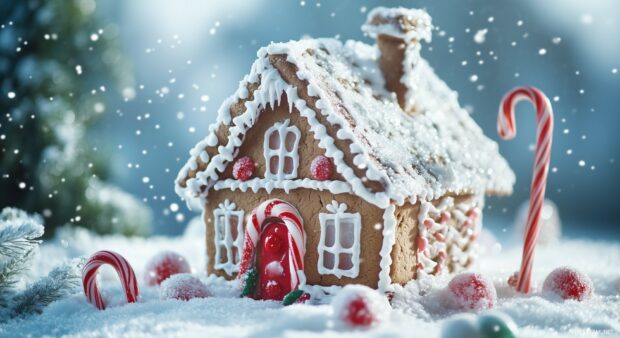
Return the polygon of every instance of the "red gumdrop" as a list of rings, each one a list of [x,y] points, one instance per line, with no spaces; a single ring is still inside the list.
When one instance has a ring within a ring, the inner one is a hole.
[[[160,293],[160,299],[176,299],[186,301],[195,298],[205,298],[209,296],[209,292],[205,284],[200,281],[200,279],[189,274],[177,274],[170,277],[161,284]]]
[[[243,181],[247,180],[253,176],[254,168],[255,170],[255,165],[253,161],[250,157],[247,156],[240,158],[234,163],[233,170],[233,178]]]
[[[359,326],[366,327],[371,325],[374,321],[373,315],[369,308],[364,298],[358,297],[350,301],[347,309],[344,318],[349,325],[354,326]]]
[[[564,299],[570,299],[580,301],[590,298],[592,296],[594,287],[592,282],[587,275],[571,267],[561,267],[554,270],[548,275],[543,284],[543,291],[555,293]]]
[[[175,274],[191,272],[191,269],[186,259],[182,256],[174,252],[168,251],[164,251],[153,257],[147,264],[145,270],[145,281],[149,286],[159,285],[166,279]]]
[[[450,303],[455,308],[461,310],[480,310],[493,308],[496,302],[497,296],[495,288],[491,281],[476,273],[467,272],[458,275],[453,278],[448,285],[448,294]]]
[[[333,173],[333,166],[331,160],[327,157],[323,155],[318,155],[320,156],[315,157],[311,164],[310,168],[311,174],[313,178],[320,181],[329,180]]]
[[[361,328],[368,328],[380,324],[388,319],[391,307],[386,296],[368,287],[360,285],[346,285],[332,300],[332,304],[335,314],[340,321],[350,327]]]

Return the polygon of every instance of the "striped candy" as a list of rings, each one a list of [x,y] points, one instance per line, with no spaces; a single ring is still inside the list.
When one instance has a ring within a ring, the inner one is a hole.
[[[125,258],[116,252],[103,250],[105,251],[99,251],[92,255],[82,269],[82,277],[84,292],[89,302],[93,304],[100,310],[104,310],[106,306],[100,293],[96,276],[98,268],[105,264],[111,265],[116,271],[121,281],[128,303],[136,302],[139,294],[136,276],[131,266]]]
[[[535,246],[539,231],[539,222],[545,194],[547,173],[549,165],[553,130],[553,113],[550,101],[541,91],[533,87],[518,87],[507,93],[502,100],[500,107],[497,126],[500,137],[506,140],[514,138],[516,131],[514,115],[515,106],[520,101],[527,100],[533,103],[536,109],[537,133],[537,139],[533,178],[531,185],[529,211],[527,220],[521,266],[517,282],[517,290],[524,293],[531,292],[531,273]]]
[[[260,235],[262,227],[268,224],[263,221],[271,218],[279,218],[286,225],[288,232],[289,264],[292,290],[305,283],[303,271],[303,261],[305,249],[305,238],[302,218],[294,207],[285,201],[277,199],[272,199],[264,202],[254,209],[247,223],[244,239],[244,244],[242,258],[238,278],[243,279],[246,273],[252,266],[254,261],[256,248]]]

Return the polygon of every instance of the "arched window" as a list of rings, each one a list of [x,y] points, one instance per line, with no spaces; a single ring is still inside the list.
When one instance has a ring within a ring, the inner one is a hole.
[[[236,210],[236,205],[227,199],[222,203],[220,203],[218,208],[214,210],[215,247],[214,268],[223,270],[229,275],[239,271],[239,264],[241,260],[241,255],[243,244],[244,229],[243,224],[244,210]]]
[[[295,125],[289,125],[290,121],[288,119],[284,121],[276,123],[266,131],[264,139],[264,155],[266,163],[265,178],[280,180],[285,179],[293,179],[297,177],[297,172],[299,164],[298,147],[300,139],[300,131]]]
[[[330,213],[319,213],[320,229],[320,239],[318,249],[319,256],[318,265],[318,272],[321,274],[333,274],[339,278],[343,276],[354,278],[358,276],[359,272],[359,266],[361,221],[361,217],[359,213],[346,213],[347,205],[343,203],[341,204],[334,201],[326,207]]]

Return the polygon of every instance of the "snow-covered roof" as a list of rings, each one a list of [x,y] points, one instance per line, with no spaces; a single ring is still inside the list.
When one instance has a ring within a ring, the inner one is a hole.
[[[210,127],[210,134],[192,150],[190,159],[180,172],[177,181],[177,193],[185,199],[200,197],[205,199],[209,188],[213,187],[241,144],[245,132],[255,123],[263,108],[275,105],[285,92],[290,105],[294,105],[307,120],[319,144],[334,161],[337,170],[347,182],[330,182],[313,185],[309,182],[286,184],[285,189],[306,187],[353,193],[378,206],[385,207],[392,201],[401,204],[408,200],[415,201],[419,198],[429,200],[437,198],[447,193],[485,193],[506,194],[511,192],[515,177],[504,158],[499,154],[497,143],[486,137],[478,125],[458,103],[457,96],[434,72],[427,62],[421,59],[416,66],[415,84],[409,84],[416,89],[414,113],[409,114],[402,110],[394,95],[385,89],[382,74],[377,62],[379,52],[377,47],[354,41],[341,42],[333,39],[309,39],[284,43],[274,43],[261,49],[249,75],[245,77],[236,93],[223,104],[216,123]],[[298,95],[298,88],[293,84],[285,81],[278,66],[272,61],[274,56],[284,56],[286,61],[296,66],[296,78],[306,82],[309,95],[318,98],[316,109],[336,131],[335,138],[351,141],[350,149],[337,149],[333,140],[316,118],[315,112]],[[271,189],[282,186],[274,182],[269,183],[258,178],[244,185],[226,186],[241,189]],[[351,153],[356,168],[365,170],[365,177],[359,177],[343,159],[344,152]],[[233,118],[229,109],[241,99],[245,101],[245,112]],[[363,183],[369,180],[380,182],[385,191],[372,191]],[[217,132],[221,126],[228,127],[228,140],[218,139]],[[251,84],[258,85],[249,101]],[[217,147],[217,152],[210,155],[204,150]]]

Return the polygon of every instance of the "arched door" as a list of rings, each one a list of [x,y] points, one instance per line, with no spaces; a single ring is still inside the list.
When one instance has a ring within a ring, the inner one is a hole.
[[[284,223],[280,221],[275,221],[264,227],[260,238],[259,257],[257,258],[258,274],[258,283],[257,298],[268,300],[282,300],[284,296],[291,291],[291,271],[289,267],[288,229]]]

